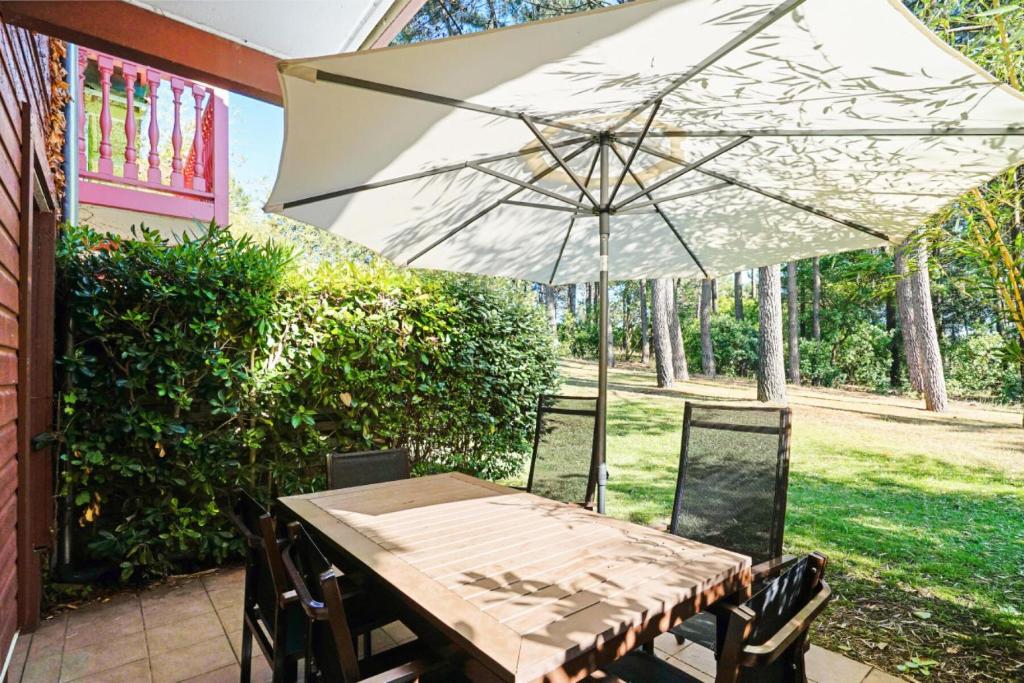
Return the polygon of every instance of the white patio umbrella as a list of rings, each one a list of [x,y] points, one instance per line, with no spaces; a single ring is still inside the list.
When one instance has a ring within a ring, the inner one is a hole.
[[[650,0],[485,33],[373,51],[282,62],[280,69],[286,108],[286,141],[268,210],[338,233],[404,265],[518,278],[552,285],[600,280],[599,462],[604,463],[607,371],[608,280],[664,277],[711,277],[763,265],[897,242],[949,201],[1024,159],[1024,98],[943,44],[894,0],[785,0],[782,4],[752,0]]]

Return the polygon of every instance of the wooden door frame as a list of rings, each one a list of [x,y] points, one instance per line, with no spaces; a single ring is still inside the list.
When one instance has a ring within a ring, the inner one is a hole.
[[[22,104],[22,158],[20,187],[18,354],[17,415],[17,622],[20,629],[31,630],[39,622],[42,591],[43,556],[50,546],[53,500],[51,447],[35,448],[32,442],[40,427],[32,417],[34,408],[33,381],[38,371],[50,373],[51,391],[48,406],[42,406],[43,423],[52,428],[52,362],[45,368],[38,368],[38,360],[52,358],[52,319],[49,324],[50,334],[35,335],[37,268],[49,268],[52,273],[55,263],[43,264],[36,257],[37,241],[49,232],[52,240],[56,230],[56,200],[53,183],[43,145],[43,138],[36,123],[37,113],[30,103]],[[52,299],[52,275],[48,279]],[[47,343],[51,351],[45,352]]]

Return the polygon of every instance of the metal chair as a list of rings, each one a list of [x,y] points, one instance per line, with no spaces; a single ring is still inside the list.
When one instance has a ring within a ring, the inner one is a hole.
[[[669,529],[671,533],[751,556],[755,564],[780,558],[782,553],[789,467],[791,417],[790,408],[687,403],[684,409],[683,432],[677,483]],[[702,612],[671,631],[679,638],[693,640],[710,648],[715,644],[715,617]]]
[[[825,557],[816,552],[787,564],[769,563],[760,565],[765,571],[757,577],[761,582],[759,591],[741,604],[732,604],[728,601],[717,603],[713,608],[726,623],[718,644],[716,683],[807,683],[804,655],[809,646],[807,635],[811,623],[824,610],[832,592],[824,579]],[[696,679],[647,652],[635,651],[605,668],[604,680],[628,683],[696,683]]]
[[[241,683],[250,682],[252,643],[254,639],[273,670],[274,683],[297,680],[297,663],[305,648],[305,617],[295,595],[287,581],[273,519],[264,507],[245,491],[236,490],[234,507],[228,514],[243,537],[246,547],[241,668]]]
[[[324,683],[353,683],[372,680],[376,682],[428,680],[433,673],[438,680],[449,680],[443,673],[444,661],[428,655],[423,642],[416,640],[362,659],[357,657],[349,608],[340,585],[341,573],[323,555],[303,528],[297,522],[289,525],[290,542],[284,554],[285,570],[298,595],[298,601],[305,613],[308,625],[305,655],[305,681],[318,681]]]
[[[338,489],[410,478],[410,462],[408,450],[403,448],[384,450],[328,454],[326,464],[328,489]]]
[[[538,402],[533,449],[526,491],[545,497],[564,502],[593,506],[597,481],[596,452],[597,446],[597,398],[543,395]]]

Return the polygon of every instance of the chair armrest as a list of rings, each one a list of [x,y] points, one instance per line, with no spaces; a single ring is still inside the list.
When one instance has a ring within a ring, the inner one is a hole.
[[[783,555],[778,557],[765,561],[753,566],[751,569],[752,582],[764,581],[764,580],[778,575],[797,559],[794,555]]]
[[[747,645],[742,649],[742,664],[749,667],[763,666],[774,662],[800,635],[806,631],[812,621],[823,611],[831,597],[831,590],[826,581],[822,580],[820,588],[817,594],[791,619],[771,638],[759,645]]]

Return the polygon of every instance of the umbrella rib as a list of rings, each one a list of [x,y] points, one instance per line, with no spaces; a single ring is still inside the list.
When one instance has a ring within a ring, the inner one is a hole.
[[[648,134],[663,101],[659,99],[654,102],[650,113],[646,122],[636,141],[633,146],[627,159],[624,163],[624,167],[611,193],[608,201],[610,205],[614,204],[615,198],[643,143]]]
[[[316,74],[317,80],[378,92],[395,96],[424,101],[455,108],[459,108],[500,117],[519,119],[523,113],[503,108],[478,104],[464,100],[383,83],[336,74],[317,69]],[[548,118],[534,117],[536,121],[546,125],[589,135],[597,134],[597,132],[586,128]]]
[[[826,212],[798,201],[787,198],[717,172],[704,169],[698,169],[699,172],[727,183],[780,202],[883,240],[893,242],[887,234],[849,220],[833,216]],[[676,164],[685,165],[685,161],[644,144],[643,151]]]
[[[524,191],[525,188],[520,187],[513,190],[484,208],[406,260],[405,265],[408,266],[430,251],[451,238],[512,198]],[[596,143],[592,140],[567,155],[565,159],[571,159],[586,151]],[[559,167],[552,165],[534,175],[533,180],[539,180],[552,172]]]
[[[281,208],[286,209],[336,198],[363,191],[370,190],[450,172],[458,171],[467,168],[470,162],[464,161],[411,174],[369,183],[289,201],[281,203]],[[544,146],[537,146],[522,149],[519,151],[481,158],[475,163],[488,163],[520,157],[544,151]],[[592,138],[574,138],[552,144],[557,147],[569,146],[586,142]]]
[[[1024,126],[1008,126],[997,128],[975,128],[967,129],[945,128],[907,128],[883,129],[875,128],[819,130],[789,129],[705,130],[659,130],[649,132],[648,137],[731,137],[735,136],[762,137],[885,137],[889,136],[916,137],[969,136],[1007,136],[1024,135]],[[621,138],[637,137],[641,134],[634,132],[622,132],[615,134]]]
[[[613,211],[617,211],[650,192],[672,182],[693,170],[697,169],[704,164],[731,150],[752,138],[743,136],[736,139],[695,161],[685,164],[683,168],[655,182],[645,190],[636,192],[612,207]],[[641,143],[641,147],[646,150],[646,146]]]
[[[528,127],[534,135],[572,181],[581,191],[581,199],[586,198],[594,207],[598,207],[598,203],[586,186],[572,170],[562,157],[535,125],[531,119],[525,114],[521,114],[520,118]]]
[[[488,168],[472,161],[468,167],[479,172],[487,174],[504,181],[544,195],[586,211],[592,208],[558,193],[539,186],[535,184],[539,179],[533,177],[528,181],[524,181],[496,170]],[[560,166],[557,165],[551,168],[557,168]]]
[[[806,0],[786,0],[739,34],[735,36],[710,55],[676,79],[656,94],[646,99],[622,118],[612,125],[611,130],[616,130],[630,121],[639,113],[656,101],[664,98],[758,34],[766,28],[801,5]]]
[[[573,215],[570,219],[565,236],[560,247],[559,253],[553,268],[548,284],[552,286],[563,255],[577,216]],[[589,184],[593,176],[594,171],[601,156],[600,146],[595,154],[590,166],[586,179],[586,183]]]
[[[699,169],[700,172],[730,184],[780,202],[845,226],[883,240],[887,242],[893,242],[887,234],[849,220],[837,217],[817,208],[772,192],[763,189],[714,171]]]
[[[510,199],[503,202],[504,204],[524,207],[529,208],[549,210],[564,212],[576,213],[579,209],[567,206],[561,206]]]
[[[654,200],[635,204],[630,208],[618,213],[619,214],[630,214],[639,209],[651,206],[656,206],[660,204],[724,188],[730,186],[726,181],[681,192]]]
[[[655,203],[654,208],[657,213],[672,232],[690,257],[700,270],[706,279],[710,276],[694,252],[683,238],[673,223],[659,206]],[[650,189],[644,189],[644,185],[637,175],[627,165],[627,169],[633,179],[641,189],[643,194],[647,196],[650,200],[654,201],[654,197],[651,193]],[[624,163],[625,161],[617,147],[613,142],[610,146],[615,155]]]

